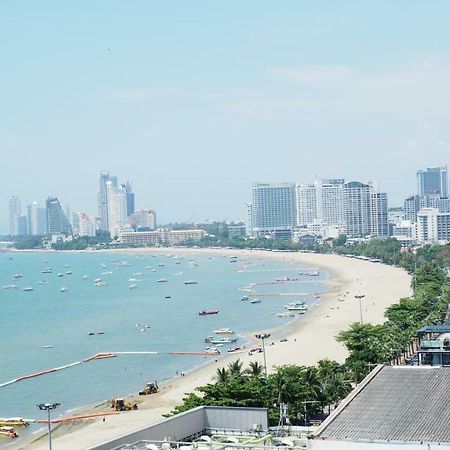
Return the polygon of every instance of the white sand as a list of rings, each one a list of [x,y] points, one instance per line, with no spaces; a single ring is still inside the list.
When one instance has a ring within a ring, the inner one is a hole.
[[[410,277],[404,270],[390,266],[332,255],[320,255],[316,254],[204,249],[139,249],[123,251],[134,254],[142,252],[179,253],[191,254],[195,252],[214,255],[221,254],[245,256],[254,256],[287,261],[325,269],[330,273],[330,291],[322,295],[319,301],[302,317],[289,325],[272,331],[267,343],[276,342],[266,347],[267,368],[287,364],[311,365],[324,358],[328,358],[343,362],[346,356],[346,349],[334,339],[338,332],[347,328],[352,323],[360,320],[359,302],[353,296],[363,294],[363,320],[374,324],[384,322],[384,310],[402,297],[410,296]],[[164,385],[159,393],[144,397],[134,397],[140,402],[138,411],[125,412],[117,416],[108,416],[104,423],[101,419],[93,419],[86,423],[62,427],[54,432],[54,447],[67,450],[86,448],[160,421],[162,414],[170,412],[182,399],[187,392],[193,392],[196,387],[210,382],[214,376],[217,369],[240,357],[246,366],[250,361],[259,361],[263,364],[263,354],[259,353],[251,356],[246,351],[238,354],[229,355],[176,379]],[[28,442],[9,448],[47,449],[46,436],[42,439],[33,443]],[[112,411],[107,406],[101,405],[90,411],[95,412]],[[280,336],[289,337],[287,342],[279,343]]]

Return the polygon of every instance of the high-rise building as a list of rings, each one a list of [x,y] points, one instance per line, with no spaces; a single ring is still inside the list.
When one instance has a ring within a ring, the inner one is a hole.
[[[418,191],[418,195],[422,197],[429,196],[437,197],[441,197],[445,198],[448,194],[448,179],[447,166],[437,167],[428,168],[425,170],[419,170],[417,173]]]
[[[296,206],[295,183],[289,183],[272,184],[262,183],[254,183],[252,190],[253,220],[253,230],[259,236],[277,231],[292,229],[295,225],[296,221]]]
[[[19,216],[18,217],[18,233],[20,236],[24,236],[28,235],[28,221],[27,216],[23,215]]]
[[[437,208],[422,208],[417,215],[417,241],[423,243],[432,243],[440,241],[448,242],[450,239],[450,213],[441,213]]]
[[[109,229],[108,216],[109,218],[108,207],[108,200],[107,183],[111,183],[113,188],[118,188],[117,176],[112,176],[107,172],[101,172],[99,181],[98,204],[98,215],[100,219],[100,230],[105,231],[110,231]]]
[[[246,231],[246,235],[248,236],[252,236],[253,234],[253,226],[254,228],[253,221],[253,207],[252,203],[247,203],[245,204],[246,208],[245,223]]]
[[[405,220],[408,220],[412,222],[412,223],[416,223],[417,214],[420,209],[420,198],[418,195],[414,195],[407,198],[404,202],[404,208]]]
[[[388,207],[387,194],[385,193],[371,192],[370,197],[370,212],[371,232],[370,234],[374,237],[382,238],[386,238],[389,236],[388,213]]]
[[[344,223],[343,208],[343,186],[346,180],[342,179],[324,179],[315,181],[316,191],[317,218],[326,225],[342,228]]]
[[[28,213],[28,233],[31,235],[43,235],[47,233],[47,225],[46,210],[40,206],[37,202],[33,202],[32,204],[27,207]]]
[[[129,223],[132,228],[138,231],[151,231],[156,229],[156,213],[151,210],[145,209],[143,210],[138,210],[133,212],[128,218]]]
[[[304,226],[312,224],[316,221],[317,217],[317,209],[316,186],[314,185],[297,185],[297,226]]]
[[[135,195],[132,191],[132,187],[129,181],[126,182],[126,183],[122,185],[122,188],[125,189],[126,194],[127,208],[127,216],[130,216],[135,210]]]
[[[47,232],[50,234],[63,234],[67,235],[71,233],[71,228],[68,220],[64,213],[59,201],[56,197],[49,197],[46,201]]]
[[[111,234],[112,237],[117,236],[119,230],[126,224],[127,218],[127,197],[126,190],[122,187],[115,187],[113,181],[109,181],[106,183],[107,193],[107,206],[108,216],[107,220],[108,224],[108,230]]]
[[[10,235],[15,236],[19,235],[19,218],[21,215],[21,204],[20,199],[16,196],[12,196],[9,202],[9,213],[10,231]]]
[[[81,212],[75,211],[73,214],[73,234],[80,236],[95,236],[96,232],[96,225],[95,218],[87,214]]]
[[[371,230],[370,213],[370,194],[371,190],[369,185],[354,181],[352,181],[343,185],[343,209],[345,225],[345,233],[348,237],[355,238],[365,237],[370,234]]]

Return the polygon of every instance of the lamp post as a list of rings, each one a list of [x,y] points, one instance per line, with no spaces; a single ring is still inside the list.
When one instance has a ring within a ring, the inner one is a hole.
[[[361,300],[366,296],[364,295],[355,295],[355,297],[358,301],[359,300],[360,318],[360,324],[363,324],[363,317],[362,308],[362,304]]]
[[[51,422],[50,418],[51,410],[56,409],[59,405],[60,407],[60,403],[43,403],[36,405],[39,409],[43,411],[47,411],[48,415],[48,426],[49,446],[49,450],[52,450],[51,431]]]
[[[266,362],[265,343],[265,339],[268,339],[270,336],[270,334],[266,333],[262,334],[256,334],[255,337],[262,340],[263,354],[264,363],[265,377],[267,381],[267,367]]]

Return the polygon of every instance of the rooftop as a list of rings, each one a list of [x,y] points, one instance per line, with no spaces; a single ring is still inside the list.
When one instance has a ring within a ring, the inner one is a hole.
[[[411,442],[450,443],[450,371],[449,367],[411,366],[378,366],[366,378],[342,403],[336,410],[321,426],[313,439],[334,440],[393,442]]]

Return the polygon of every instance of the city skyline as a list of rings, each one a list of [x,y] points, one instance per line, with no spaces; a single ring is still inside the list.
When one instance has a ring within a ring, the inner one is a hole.
[[[0,26],[3,62],[10,69],[1,73],[3,117],[0,133],[0,147],[4,156],[2,176],[7,189],[0,194],[0,204],[6,204],[11,194],[30,201],[56,194],[66,205],[85,205],[86,210],[96,212],[96,199],[92,197],[98,170],[104,167],[133,181],[133,189],[141,194],[140,207],[152,206],[163,222],[178,220],[191,221],[213,218],[230,219],[240,216],[250,182],[300,181],[311,184],[316,173],[324,178],[340,177],[364,181],[376,178],[395,205],[416,188],[415,168],[445,164],[449,152],[448,111],[450,63],[450,33],[445,18],[450,11],[450,4],[443,2],[428,4],[416,1],[369,4],[322,1],[309,4],[287,0],[281,5],[268,1],[251,1],[219,4],[175,2],[175,6],[138,1],[129,6],[117,1],[76,5],[30,3],[27,9],[13,3],[3,5]],[[7,214],[1,212],[0,223],[4,232],[8,227]]]

